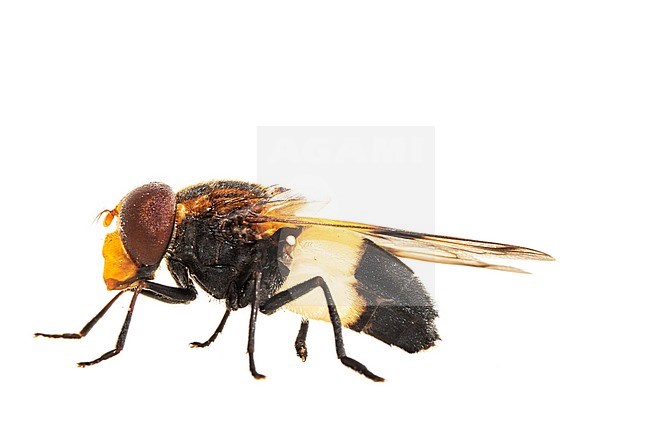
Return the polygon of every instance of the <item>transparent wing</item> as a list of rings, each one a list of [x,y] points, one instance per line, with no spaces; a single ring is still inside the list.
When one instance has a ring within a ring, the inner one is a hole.
[[[289,189],[275,185],[267,188],[266,192],[270,197],[258,206],[257,210],[261,210],[264,215],[289,215],[294,216],[298,215],[319,212],[329,201],[329,199],[320,197],[306,197]]]
[[[507,244],[420,233],[361,223],[292,215],[293,211],[300,210],[310,203],[296,195],[292,195],[290,200],[283,202],[274,200],[274,204],[257,208],[247,219],[251,222],[263,226],[262,232],[271,233],[282,227],[298,227],[321,226],[350,230],[360,233],[396,256],[425,261],[525,273],[525,271],[514,267],[488,263],[484,258],[540,260],[554,260],[550,255],[533,249]]]

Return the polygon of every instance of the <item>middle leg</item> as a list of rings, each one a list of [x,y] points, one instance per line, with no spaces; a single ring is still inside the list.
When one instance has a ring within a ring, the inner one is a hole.
[[[208,346],[215,341],[218,336],[222,331],[228,318],[230,314],[230,310],[231,309],[227,308],[218,326],[210,338],[206,341],[201,343],[197,342],[190,343],[190,346],[194,348],[203,348]]]

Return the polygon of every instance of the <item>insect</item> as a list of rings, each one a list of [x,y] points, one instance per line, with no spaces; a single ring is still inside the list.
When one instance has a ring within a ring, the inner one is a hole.
[[[296,353],[304,362],[307,357],[306,339],[310,320],[328,321],[332,325],[337,356],[341,363],[374,381],[384,381],[363,364],[348,356],[343,343],[343,327],[361,332],[412,353],[432,347],[439,338],[434,323],[437,313],[432,300],[423,285],[401,258],[519,272],[517,268],[486,263],[482,257],[552,260],[550,256],[539,251],[511,245],[431,235],[353,222],[298,216],[311,202],[286,188],[235,181],[214,181],[194,185],[176,193],[164,183],[148,183],[128,193],[113,210],[104,211],[104,227],[116,222],[116,230],[106,236],[103,247],[104,265],[103,277],[108,290],[117,293],[79,333],[34,334],[41,337],[79,339],[86,336],[119,297],[128,292],[132,294],[129,308],[114,349],[91,361],[77,363],[81,367],[93,365],[117,355],[123,349],[136,302],[141,294],[169,304],[188,304],[197,297],[196,284],[214,298],[225,301],[225,312],[211,337],[203,343],[192,343],[192,347],[207,347],[221,334],[231,311],[250,306],[247,349],[250,373],[257,379],[266,377],[257,371],[254,358],[257,313],[272,314],[281,309],[287,309],[303,316],[295,344]],[[155,273],[164,258],[177,288],[153,282]]]

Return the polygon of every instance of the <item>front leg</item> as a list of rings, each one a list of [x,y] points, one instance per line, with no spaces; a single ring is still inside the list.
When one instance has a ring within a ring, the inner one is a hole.
[[[123,350],[128,332],[133,312],[138,295],[143,290],[139,286],[134,289],[133,297],[132,297],[126,317],[119,335],[114,349],[109,351],[92,361],[86,362],[80,362],[76,364],[80,367],[84,367],[96,364],[104,360],[111,358],[119,353]]]
[[[189,276],[189,271],[182,263],[168,258],[167,263],[168,269],[171,275],[178,287],[167,286],[149,281],[142,293],[145,295],[165,303],[177,304],[181,303],[186,304],[196,299],[197,292],[192,281]]]
[[[82,330],[77,333],[65,333],[59,334],[39,333],[35,333],[34,337],[58,338],[69,339],[79,339],[85,337],[90,331],[94,326],[104,315],[112,306],[115,302],[125,291],[120,291],[82,328]]]
[[[186,304],[196,299],[197,295],[197,291],[193,286],[185,287],[173,287],[164,285],[150,281],[146,281],[142,283],[142,294],[162,302],[173,304]]]
[[[60,334],[38,333],[33,334],[36,337],[57,338],[70,339],[80,339],[86,336],[96,324],[114,304],[121,295],[128,291],[133,291],[133,296],[115,348],[95,360],[88,362],[79,362],[78,366],[83,367],[95,364],[112,357],[121,352],[124,346],[137,296],[141,293],[160,301],[168,303],[188,303],[196,298],[196,291],[192,287],[189,289],[167,286],[149,281],[140,281],[135,288],[127,290],[119,291],[78,333],[64,333]]]
[[[196,298],[196,291],[162,285],[151,281],[141,281],[133,290],[133,294],[126,317],[119,335],[114,349],[107,352],[95,360],[87,362],[80,362],[76,365],[80,367],[84,367],[96,364],[102,361],[113,357],[118,354],[123,350],[128,332],[133,312],[138,295],[142,293],[155,299],[168,303],[188,303]],[[113,300],[117,299],[119,293]]]

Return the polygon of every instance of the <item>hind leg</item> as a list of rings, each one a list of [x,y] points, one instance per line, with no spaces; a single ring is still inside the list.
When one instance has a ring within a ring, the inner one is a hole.
[[[335,304],[330,291],[326,283],[322,277],[318,276],[292,287],[273,296],[260,305],[260,311],[265,314],[271,314],[292,301],[297,299],[318,288],[322,288],[327,304],[330,318],[333,328],[337,355],[340,361],[346,366],[374,381],[383,381],[384,379],[371,372],[361,363],[347,356],[343,343],[342,332],[342,324]],[[305,336],[307,327],[305,325]]]

